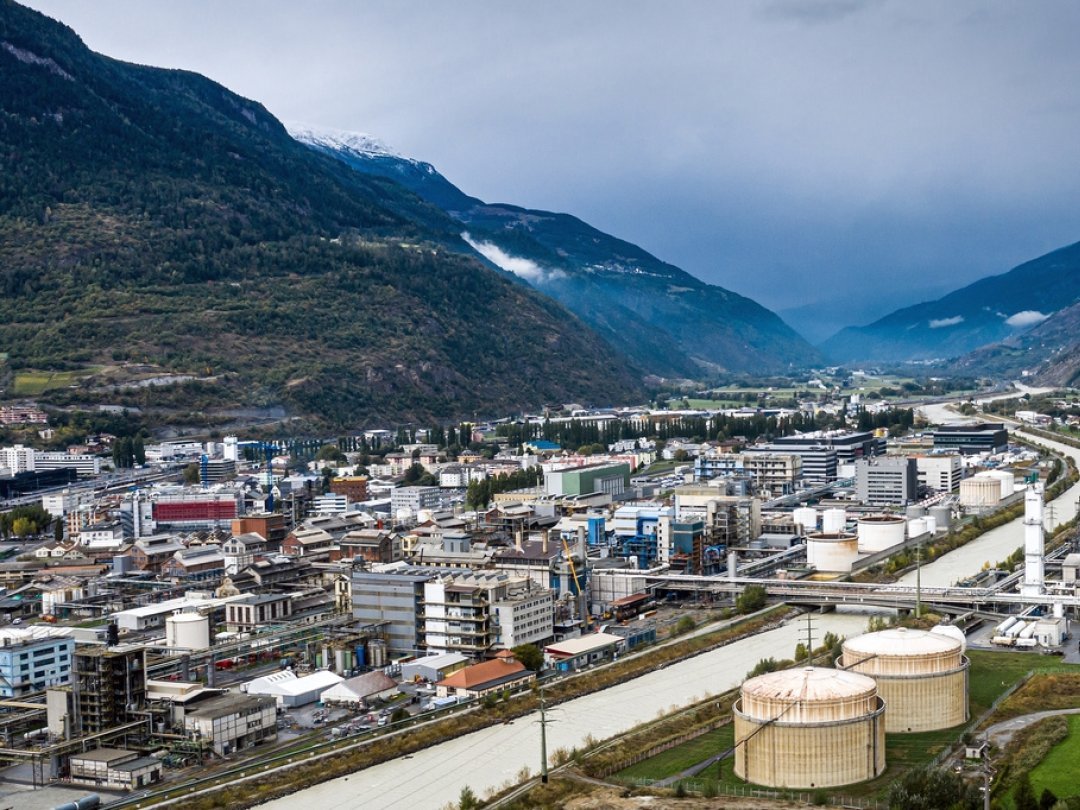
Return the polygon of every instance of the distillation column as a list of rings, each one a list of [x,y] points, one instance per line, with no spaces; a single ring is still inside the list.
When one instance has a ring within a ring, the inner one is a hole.
[[[1024,578],[1021,587],[1021,594],[1029,596],[1042,594],[1044,589],[1044,551],[1043,498],[1042,485],[1032,483],[1025,492],[1025,516],[1024,520],[1025,558]]]

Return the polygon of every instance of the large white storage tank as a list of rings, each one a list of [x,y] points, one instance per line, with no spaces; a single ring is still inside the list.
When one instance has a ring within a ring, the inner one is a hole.
[[[963,642],[943,633],[897,628],[863,635],[844,642],[839,666],[843,669],[868,675],[877,682],[880,695],[887,705],[886,730],[891,733],[908,733],[950,728],[960,725],[968,719],[968,661],[963,654]]]
[[[857,534],[841,532],[835,533],[817,532],[807,535],[807,561],[810,566],[822,572],[849,573],[853,563],[859,555]]]
[[[846,510],[838,508],[832,508],[824,511],[822,515],[822,522],[821,527],[823,533],[832,534],[843,532],[846,526],[847,518]]]
[[[880,514],[882,515],[871,515],[859,518],[857,522],[858,544],[859,551],[866,553],[873,553],[886,550],[903,542],[905,538],[905,522],[903,518],[897,515]]]
[[[817,510],[811,507],[801,507],[795,509],[793,513],[793,521],[796,525],[801,526],[804,534],[816,531],[818,527],[818,514]]]
[[[209,618],[196,612],[174,613],[166,619],[166,647],[193,650],[202,650],[210,648],[210,637]]]
[[[736,775],[754,784],[783,788],[825,788],[865,781],[879,776],[885,770],[885,706],[874,680],[861,674],[835,669],[808,667],[771,673],[745,681],[734,709]]]
[[[990,507],[997,506],[1000,502],[1001,485],[997,479],[977,476],[960,481],[960,505],[970,507]]]
[[[997,480],[1000,486],[1000,497],[1005,500],[1015,492],[1015,475],[1011,472],[1000,470],[992,470],[984,473],[980,473],[979,476],[985,476]]]

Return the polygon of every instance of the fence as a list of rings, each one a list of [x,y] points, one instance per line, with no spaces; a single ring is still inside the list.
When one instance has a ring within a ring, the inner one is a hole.
[[[829,806],[867,810],[886,810],[887,806],[873,799],[837,795],[825,789],[813,792],[808,792],[773,790],[747,786],[707,783],[695,780],[683,780],[679,782],[688,793],[730,798],[754,798],[794,802],[810,805]],[[658,781],[646,778],[633,778],[620,781],[639,787],[652,787]]]
[[[669,739],[645,749],[631,756],[600,769],[592,775],[598,778],[605,778],[638,763],[651,758],[661,753],[698,738],[714,730],[732,722],[730,717],[720,717],[677,737]]]

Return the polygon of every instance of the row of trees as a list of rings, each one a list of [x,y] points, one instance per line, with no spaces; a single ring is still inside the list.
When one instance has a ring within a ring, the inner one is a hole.
[[[0,513],[0,536],[6,539],[13,537],[23,538],[37,535],[45,532],[53,522],[54,517],[39,504],[19,506],[6,513]]]
[[[487,505],[496,494],[511,490],[538,486],[543,478],[543,472],[539,466],[535,466],[528,469],[516,470],[512,472],[495,475],[483,480],[473,480],[469,482],[466,495],[466,502],[472,509],[478,509]]]
[[[145,464],[146,458],[144,440],[140,433],[133,437],[127,436],[118,437],[113,443],[112,452],[113,466],[118,469],[134,467],[136,464],[140,465]]]

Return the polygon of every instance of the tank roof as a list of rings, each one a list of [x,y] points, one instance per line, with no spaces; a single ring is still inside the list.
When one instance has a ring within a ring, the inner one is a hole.
[[[962,645],[958,639],[943,634],[900,627],[865,634],[843,642],[844,651],[880,657],[899,657],[929,655],[938,655],[958,651]]]
[[[746,681],[742,687],[742,695],[752,695],[757,698],[793,703],[800,702],[826,702],[864,696],[875,693],[877,689],[876,682],[870,677],[857,673],[821,667],[804,667],[765,674]]]

